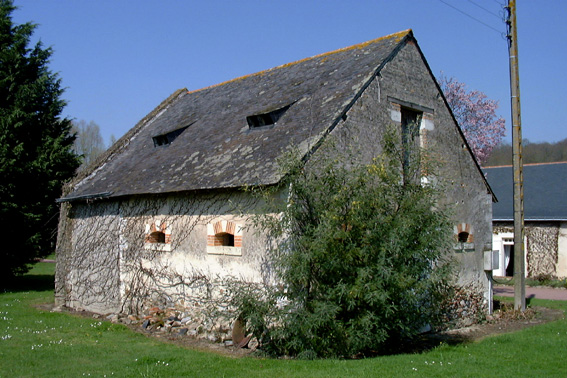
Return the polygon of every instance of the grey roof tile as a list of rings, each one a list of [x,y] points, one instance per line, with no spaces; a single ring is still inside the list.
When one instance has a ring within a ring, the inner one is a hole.
[[[305,153],[323,137],[354,101],[368,82],[408,39],[413,37],[411,29],[371,41],[281,66],[199,90],[177,92],[119,141],[116,146],[89,173],[76,180],[66,199],[97,195],[101,193],[112,196],[174,192],[192,190],[241,187],[245,185],[274,184],[282,178],[277,168],[277,158],[293,145]],[[248,116],[264,113],[289,106],[274,126],[250,130],[247,120]],[[153,137],[166,134],[183,127],[188,127],[169,144],[155,147]]]
[[[524,165],[523,169],[524,179],[524,220],[567,220],[567,197],[566,193],[567,177],[567,162],[559,163],[535,164]],[[493,204],[493,220],[513,220],[513,166],[503,166],[501,167],[489,167],[483,168],[487,179],[499,202]]]

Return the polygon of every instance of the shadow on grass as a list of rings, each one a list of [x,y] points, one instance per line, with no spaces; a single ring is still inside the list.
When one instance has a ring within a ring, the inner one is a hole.
[[[7,282],[0,283],[0,287],[2,292],[16,292],[39,291],[54,291],[54,274],[27,274],[13,278]]]
[[[537,311],[532,309],[522,312],[514,311],[514,305],[513,298],[504,296],[503,300],[494,300],[493,305],[494,311],[500,313],[497,321],[492,316],[491,321],[483,321],[460,329],[455,329],[444,332],[432,332],[420,334],[413,339],[394,346],[386,353],[376,354],[380,355],[411,354],[428,352],[442,344],[453,346],[470,343],[481,339],[486,336],[516,331],[538,324],[542,324],[554,320],[560,319],[562,315],[558,317],[557,313],[552,310],[548,311],[540,307]],[[526,298],[526,307],[531,307],[532,299],[537,300],[533,294]]]
[[[425,333],[416,336],[413,340],[401,343],[401,344],[390,348],[387,352],[378,353],[375,355],[369,355],[365,357],[374,357],[388,355],[411,354],[419,354],[428,352],[438,347],[442,344],[445,344],[453,346],[469,343],[475,340],[474,338],[464,335],[455,334],[455,335],[440,333]]]
[[[531,294],[530,296],[526,297],[526,305],[528,308],[531,304],[533,298],[535,298],[535,294]]]

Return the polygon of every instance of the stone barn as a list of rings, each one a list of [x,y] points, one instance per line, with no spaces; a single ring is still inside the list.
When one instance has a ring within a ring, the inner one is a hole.
[[[266,238],[248,222],[247,212],[254,212],[256,206],[249,193],[241,188],[277,185],[285,173],[278,168],[277,159],[292,148],[307,157],[317,153],[326,140],[333,138],[339,148],[353,150],[361,163],[367,163],[380,153],[381,138],[388,124],[403,129],[409,120],[419,124],[419,133],[413,137],[419,145],[435,151],[446,187],[446,200],[452,205],[455,234],[453,256],[460,263],[459,284],[488,301],[490,297],[489,276],[484,269],[484,253],[491,250],[491,208],[493,195],[410,29],[363,43],[280,66],[198,90],[177,90],[121,138],[96,162],[71,182],[60,200],[62,204],[57,251],[56,300],[59,305],[102,313],[139,313],[156,306],[182,309],[188,313],[204,308],[206,301],[214,296],[224,276],[251,282],[271,282],[271,270],[266,257]]]

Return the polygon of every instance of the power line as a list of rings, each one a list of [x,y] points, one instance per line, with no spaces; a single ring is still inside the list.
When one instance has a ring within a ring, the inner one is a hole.
[[[482,21],[467,13],[450,4],[443,0],[439,0],[439,1],[452,8],[466,16],[489,28],[495,31],[502,36],[503,32]]]
[[[467,0],[471,3],[479,8],[492,15],[501,20],[502,19],[501,16],[496,14],[489,10],[485,8],[479,4],[472,0]]]

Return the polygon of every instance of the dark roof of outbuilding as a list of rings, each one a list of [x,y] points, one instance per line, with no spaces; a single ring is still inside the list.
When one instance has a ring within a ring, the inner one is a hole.
[[[301,153],[306,154],[336,125],[384,65],[410,40],[414,40],[411,29],[371,41],[284,65],[195,91],[179,90],[173,94],[115,144],[101,159],[71,185],[71,190],[62,201],[84,198],[164,193],[192,190],[242,187],[246,185],[267,185],[277,183],[281,178],[276,162],[283,151],[293,146],[298,147]],[[247,117],[286,108],[274,126],[250,129]],[[154,146],[167,139],[168,133],[186,127],[170,144]]]
[[[565,187],[567,180],[567,161],[558,163],[528,164],[523,167],[524,184],[524,220],[567,220],[567,199]],[[493,221],[513,221],[513,166],[502,166],[500,167],[490,167],[482,168],[492,189],[498,198],[498,202],[493,204]]]

